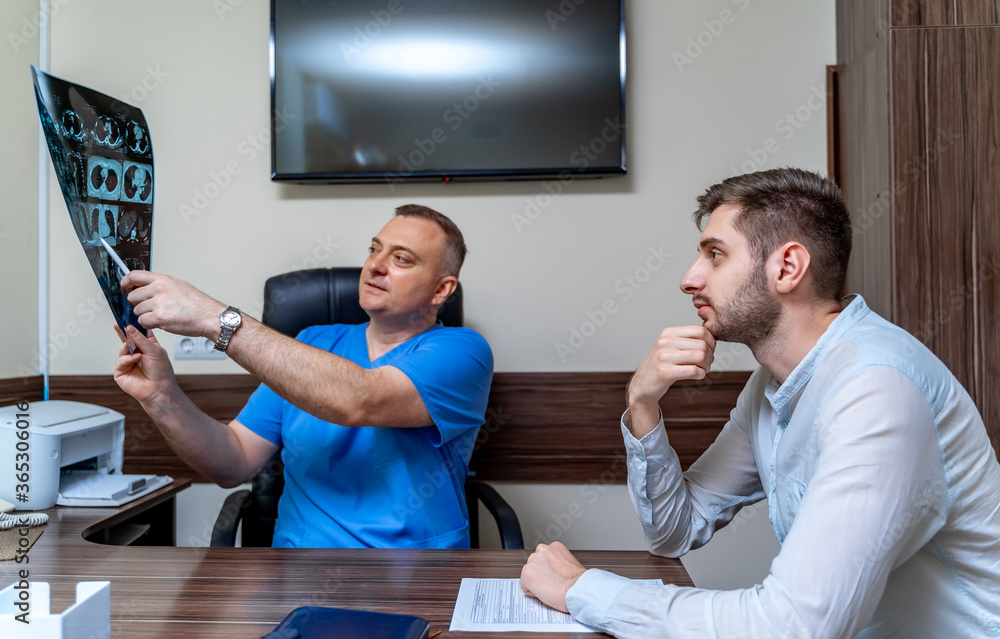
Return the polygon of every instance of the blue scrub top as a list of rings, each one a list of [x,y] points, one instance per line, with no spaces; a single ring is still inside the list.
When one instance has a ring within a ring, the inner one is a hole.
[[[341,547],[468,548],[470,541],[464,489],[469,459],[486,410],[493,369],[492,353],[484,338],[471,329],[436,326],[404,342],[375,361],[369,360],[365,332],[367,324],[320,326],[306,328],[296,339],[350,360],[367,369],[394,365],[412,380],[435,423],[419,428],[345,427],[320,420],[291,405],[262,383],[236,419],[255,433],[282,447],[285,481],[273,543],[274,547]]]

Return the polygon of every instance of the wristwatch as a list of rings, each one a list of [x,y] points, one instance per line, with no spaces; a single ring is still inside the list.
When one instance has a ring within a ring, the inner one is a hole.
[[[227,349],[230,341],[233,334],[242,322],[242,316],[240,310],[230,305],[227,309],[220,314],[221,329],[219,339],[215,344],[214,349],[224,353]]]

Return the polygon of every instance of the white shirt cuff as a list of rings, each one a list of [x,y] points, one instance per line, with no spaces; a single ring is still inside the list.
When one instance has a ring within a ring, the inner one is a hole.
[[[612,606],[621,590],[628,586],[631,580],[609,572],[597,569],[588,569],[567,592],[566,601],[569,612],[579,622],[595,628],[601,628],[606,624],[608,610]]]
[[[629,428],[631,421],[628,409],[622,414],[621,426],[624,442],[628,455],[640,463],[644,472],[646,464],[651,464],[655,468],[662,468],[669,464],[673,459],[662,415],[654,428],[641,439],[636,439],[632,434]]]

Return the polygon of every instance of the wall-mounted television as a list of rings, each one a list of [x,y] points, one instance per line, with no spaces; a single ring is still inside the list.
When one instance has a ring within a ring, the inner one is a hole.
[[[626,173],[625,64],[624,0],[271,0],[272,181],[333,183],[565,178],[567,173],[575,178],[622,175]]]

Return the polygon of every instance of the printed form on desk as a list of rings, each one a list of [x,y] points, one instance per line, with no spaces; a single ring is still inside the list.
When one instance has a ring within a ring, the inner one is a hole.
[[[519,579],[487,579],[463,578],[461,583],[449,631],[498,631],[555,632],[598,632],[592,628],[575,621],[571,615],[554,609],[523,593]],[[650,579],[640,582],[663,585],[661,580]]]

